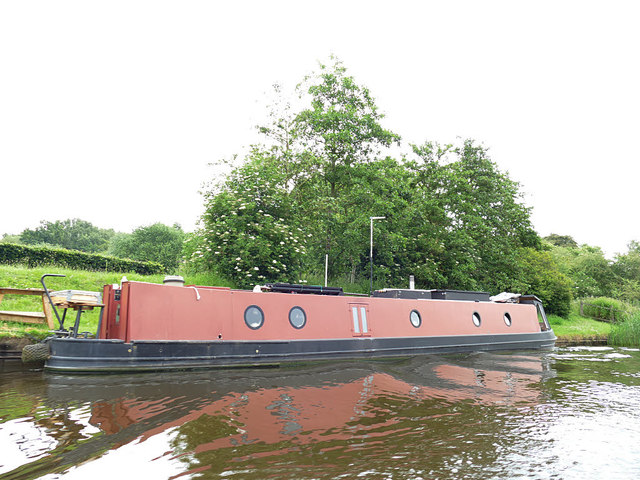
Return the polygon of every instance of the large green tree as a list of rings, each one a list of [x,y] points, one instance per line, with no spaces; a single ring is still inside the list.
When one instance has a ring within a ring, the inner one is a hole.
[[[492,162],[486,149],[470,140],[449,146],[429,142],[413,148],[412,154],[397,159],[390,156],[388,147],[399,141],[399,136],[381,126],[382,117],[369,91],[349,76],[341,63],[336,61],[310,76],[298,88],[302,105],[296,110],[284,100],[269,112],[269,121],[258,129],[265,135],[263,144],[255,145],[230,173],[205,193],[206,211],[202,218],[203,225],[191,248],[193,261],[218,270],[243,286],[266,281],[298,281],[304,273],[321,273],[328,253],[330,274],[334,279],[369,280],[369,216],[387,217],[375,224],[374,247],[375,278],[377,286],[402,286],[413,273],[420,288],[450,288],[481,289],[493,292],[531,286],[531,282],[523,283],[518,275],[523,273],[521,248],[540,249],[540,240],[530,224],[530,210],[523,204],[519,186]]]
[[[435,239],[431,244],[430,254],[448,288],[476,289],[499,291],[513,289],[517,282],[518,249],[522,247],[539,247],[539,240],[530,223],[530,209],[523,204],[519,185],[498,169],[497,165],[490,159],[486,149],[470,140],[465,140],[459,145],[441,145],[431,142],[412,148],[417,159],[406,162],[415,175],[416,201],[420,206],[423,220],[418,227]]]
[[[299,214],[314,219],[311,225],[311,233],[315,241],[310,253],[320,264],[328,253],[333,273],[352,274],[361,262],[361,252],[367,244],[369,217],[382,215],[371,192],[363,198],[362,178],[367,175],[361,167],[375,161],[381,150],[401,140],[399,136],[382,126],[383,115],[379,110],[369,90],[356,82],[339,60],[332,58],[332,64],[319,66],[319,71],[307,77],[298,87],[298,92],[308,104],[296,114],[293,128],[300,150],[306,153],[297,157],[304,160],[303,166],[310,175],[309,181],[296,184]]]
[[[168,272],[176,271],[182,259],[182,253],[184,233],[179,225],[169,226],[160,223],[156,223],[151,225],[138,227],[130,234],[119,234],[114,237],[109,249],[109,253],[118,257],[142,261],[153,261],[162,264]]]
[[[66,219],[68,220],[48,221],[41,221],[40,226],[35,229],[25,229],[20,235],[20,241],[25,244],[47,244],[75,250],[93,253],[106,251],[110,238],[116,233],[112,230],[100,229],[87,221],[79,219]]]
[[[531,248],[523,248],[518,251],[519,260],[518,265],[519,272],[518,287],[521,293],[536,295],[541,299],[547,312],[565,317],[570,313],[570,304],[572,297],[572,284],[571,279],[560,271],[552,255],[547,251],[538,250]]]
[[[574,246],[570,243],[562,243],[568,246],[551,246],[550,251],[560,271],[569,277],[573,284],[573,292],[575,298],[611,296],[615,293],[616,286],[619,282],[615,270],[605,257],[603,252],[600,248],[587,245]]]

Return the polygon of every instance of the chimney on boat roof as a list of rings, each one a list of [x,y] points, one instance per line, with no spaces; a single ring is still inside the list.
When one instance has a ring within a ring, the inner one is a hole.
[[[415,288],[415,279],[414,275],[410,275],[409,278],[409,288],[410,290],[414,290]]]
[[[176,286],[183,287],[185,283],[184,279],[182,276],[176,275],[166,275],[163,281],[164,286],[165,285],[172,286]]]

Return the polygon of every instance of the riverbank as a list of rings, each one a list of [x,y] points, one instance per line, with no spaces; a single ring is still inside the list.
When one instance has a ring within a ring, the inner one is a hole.
[[[581,316],[577,312],[573,312],[566,318],[561,317],[554,315],[549,315],[549,322],[557,337],[556,346],[562,346],[591,345],[607,345],[609,335],[611,332],[611,324]]]

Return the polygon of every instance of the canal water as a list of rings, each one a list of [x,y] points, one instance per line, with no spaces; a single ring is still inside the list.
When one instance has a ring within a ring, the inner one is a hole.
[[[418,357],[401,361],[332,363],[283,368],[102,376],[63,376],[28,370],[16,363],[0,362],[0,479],[194,478],[255,479],[513,479],[640,479],[640,350],[602,347],[572,347],[546,352],[482,353]]]

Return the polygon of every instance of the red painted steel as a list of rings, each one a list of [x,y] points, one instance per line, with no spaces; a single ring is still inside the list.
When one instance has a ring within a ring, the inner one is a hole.
[[[420,299],[400,299],[372,297],[333,296],[255,292],[216,287],[178,287],[139,282],[123,282],[120,301],[114,300],[114,288],[109,285],[104,288],[105,309],[100,338],[131,340],[233,340],[237,341],[334,339],[361,336],[382,338],[454,335],[535,333],[540,331],[535,305],[526,304]],[[250,305],[257,305],[264,313],[265,321],[261,328],[253,330],[244,323],[244,312]],[[289,311],[298,305],[306,312],[306,325],[299,330],[289,323]],[[352,309],[354,305],[365,307],[367,332],[363,332],[363,318],[358,317],[359,332],[355,332]],[[417,329],[410,323],[410,312],[416,309],[423,320]],[[475,327],[471,317],[475,311],[481,316],[481,326]],[[511,327],[505,324],[504,315],[507,311],[511,317]]]

